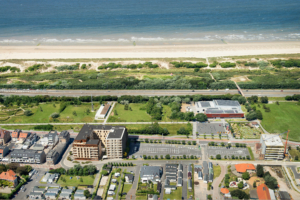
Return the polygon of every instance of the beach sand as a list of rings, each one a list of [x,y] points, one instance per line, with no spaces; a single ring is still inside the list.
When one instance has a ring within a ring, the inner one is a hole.
[[[0,46],[0,60],[11,59],[63,59],[86,58],[190,58],[188,57],[199,58],[229,56],[259,55],[276,54],[291,54],[300,53],[300,41],[295,41],[291,42],[272,42],[250,43],[222,44],[185,45],[159,46]]]

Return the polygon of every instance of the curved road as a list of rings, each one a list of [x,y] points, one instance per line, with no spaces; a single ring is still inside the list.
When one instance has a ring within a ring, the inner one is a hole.
[[[139,95],[146,96],[167,96],[190,95],[200,94],[205,95],[215,95],[234,94],[238,94],[237,89],[233,90],[174,90],[11,90],[1,89],[0,92],[1,95],[19,95],[34,96],[38,95],[61,96],[70,96],[74,97],[83,96],[88,96],[92,95],[96,96],[107,95],[116,96],[131,95],[135,96]],[[248,90],[242,89],[246,97],[249,97],[254,95],[261,96],[276,97],[280,97],[291,96],[295,94],[300,94],[300,90],[283,90],[281,93],[281,90]]]

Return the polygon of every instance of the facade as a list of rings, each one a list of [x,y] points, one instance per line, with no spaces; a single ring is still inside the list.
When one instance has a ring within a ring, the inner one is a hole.
[[[9,170],[6,172],[2,172],[0,175],[0,180],[5,180],[11,182],[14,187],[16,187],[18,184],[18,179],[17,175],[13,172],[15,171]]]
[[[133,183],[134,176],[132,175],[134,174],[126,174],[125,177],[125,181],[128,183]]]
[[[27,138],[31,133],[25,132],[21,132],[19,135],[19,141],[20,143],[24,143]]]
[[[13,149],[11,153],[11,162],[24,163],[31,163],[40,164],[45,162],[46,160],[46,156],[44,152],[45,151],[40,151],[28,149]]]
[[[97,112],[95,116],[95,120],[97,120],[104,119],[107,115],[108,114],[111,107],[111,105],[112,104],[108,103],[104,105],[102,104]]]
[[[212,101],[200,101],[195,103],[195,108],[196,106],[197,113],[202,113],[206,114],[208,118],[243,118],[244,114],[238,101],[228,100],[214,100]]]
[[[9,148],[6,146],[0,146],[0,159],[3,159],[9,152]]]
[[[161,177],[163,172],[162,173],[162,168],[157,166],[142,166],[140,172],[140,178],[143,183],[146,183],[148,181],[156,182],[160,182],[161,181]]]
[[[36,142],[37,142],[39,138],[36,134],[37,133],[34,133],[32,134],[25,140],[24,145],[26,145],[30,147],[31,146]]]
[[[281,140],[279,136],[275,135],[276,136],[269,134],[262,134],[260,139],[261,147],[261,154],[263,154],[265,160],[282,160],[284,157],[284,145]]]
[[[1,129],[0,132],[0,145],[3,145],[8,143],[11,139],[10,132],[3,129]]]
[[[127,128],[123,126],[115,126],[93,125],[85,124],[75,139],[73,145],[73,155],[76,160],[99,160],[102,155],[102,146],[105,147],[106,153],[105,158],[111,159],[122,158],[126,147],[126,143],[128,138]]]
[[[47,164],[56,164],[59,159],[61,158],[65,151],[70,139],[70,135],[68,131],[62,131],[58,137],[59,138],[59,142],[54,148],[49,151],[46,157],[46,160]]]
[[[48,137],[48,146],[53,147],[58,143],[58,136],[57,131],[51,131],[46,135],[45,136],[47,139]]]

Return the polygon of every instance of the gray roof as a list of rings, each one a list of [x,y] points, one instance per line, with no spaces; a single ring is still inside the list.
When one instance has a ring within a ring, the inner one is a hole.
[[[51,131],[46,135],[44,136],[46,137],[50,140],[54,140],[54,138],[58,135],[57,132],[58,131]]]
[[[56,195],[59,191],[59,189],[51,188],[47,190],[47,193],[56,193]]]
[[[86,144],[98,145],[100,141],[99,139],[91,139],[87,141]]]
[[[171,172],[171,173],[174,172],[176,173],[178,171],[177,168],[166,168],[166,173]]]
[[[209,180],[213,180],[213,174],[209,174]]]
[[[110,130],[114,129],[114,132],[115,134],[112,134],[111,137],[109,133],[108,136],[109,138],[114,137],[120,137],[120,133],[123,133],[123,130],[127,128],[124,126],[115,126],[99,125],[95,125],[85,124],[80,131],[75,139],[76,140],[86,140],[87,138],[88,137],[93,138],[93,130]],[[119,134],[116,134],[117,132]],[[95,137],[94,139],[96,139]]]
[[[199,102],[201,105],[201,107],[211,107],[209,102],[205,101],[201,101]]]
[[[182,184],[182,178],[178,178],[177,180],[177,184]]]
[[[213,168],[213,166],[212,162],[209,162],[209,168]]]
[[[281,200],[290,200],[291,198],[288,192],[284,191],[279,191],[279,195]]]
[[[190,165],[188,165],[188,172],[192,172],[192,166]]]
[[[208,179],[208,174],[205,174],[204,176],[204,180],[207,181]]]
[[[74,191],[71,189],[62,189],[61,193],[66,193],[70,194]]]
[[[175,174],[168,174],[167,173],[166,178],[171,179],[177,179],[177,175]]]
[[[46,190],[43,188],[33,188],[33,192],[36,192],[34,193],[38,192],[42,193]]]
[[[183,172],[181,171],[179,171],[177,175],[179,175],[177,176],[182,178],[183,176]]]
[[[28,149],[13,149],[11,153],[11,158],[20,158],[24,157],[31,158],[40,158],[42,153],[43,153],[45,152],[36,150]]]
[[[9,148],[7,146],[0,146],[0,150],[1,149]]]
[[[63,131],[59,134],[59,138],[65,138],[69,136],[67,135],[70,135],[68,131],[65,130]]]
[[[225,129],[222,123],[197,123],[197,132],[200,134],[218,134],[220,132],[225,132]]]
[[[127,176],[129,180],[133,180],[133,176],[134,178],[133,174],[126,174],[125,177]]]
[[[188,188],[192,188],[192,180],[190,179],[188,179]]]
[[[47,193],[49,192],[45,193],[45,196],[51,196],[56,197],[57,193]]]
[[[84,190],[76,190],[75,194],[84,194]]]
[[[29,195],[32,196],[41,196],[42,194],[43,193],[30,192]]]
[[[152,198],[153,200],[157,200],[158,198],[159,197],[155,194],[148,194],[148,198]]]
[[[184,171],[183,170],[183,165],[181,164],[178,165],[178,170]]]
[[[141,170],[140,176],[143,177],[145,175],[152,175],[156,176],[158,175],[160,176],[161,171],[161,167],[155,166],[142,166],[140,172]]]
[[[221,106],[240,106],[239,102],[235,100],[213,100],[216,105]]]
[[[198,177],[203,177],[203,174],[200,170],[198,173]]]
[[[234,110],[226,110],[218,108],[210,108],[206,110],[206,113],[209,114],[217,114],[221,113],[219,114],[226,113],[241,113],[237,110],[232,109]]]
[[[170,181],[167,177],[165,180],[165,186],[168,185],[170,185]]]
[[[166,168],[173,168],[175,169],[179,166],[176,164],[166,164]]]
[[[253,199],[258,199],[257,189],[256,191],[256,189],[252,189],[251,191],[250,189],[249,195],[250,193],[250,198]]]

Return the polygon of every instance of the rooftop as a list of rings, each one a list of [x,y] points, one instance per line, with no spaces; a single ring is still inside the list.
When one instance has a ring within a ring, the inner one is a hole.
[[[221,188],[220,192],[221,190],[221,193],[225,194],[229,193],[229,190],[226,188]]]
[[[223,123],[197,123],[197,132],[200,134],[212,134],[210,133],[216,134],[225,132],[225,129]]]
[[[253,164],[243,163],[241,164],[236,164],[235,167],[237,172],[242,173],[247,171],[248,170],[256,170],[255,166]]]
[[[3,139],[6,134],[10,134],[10,132],[6,130],[1,129],[0,132],[0,138]]]
[[[259,200],[271,200],[270,193],[269,194],[269,189],[264,183],[260,185],[257,187],[257,195]]]
[[[106,114],[108,111],[111,105],[108,103],[106,104],[105,104],[101,112],[101,115]]]
[[[11,170],[6,171],[8,172],[2,172],[0,175],[0,179],[14,181],[16,178],[17,180],[17,177],[15,173]]]
[[[264,143],[268,146],[282,146],[282,147],[284,146],[281,140],[281,139],[278,135],[266,134],[262,134],[261,137]]]
[[[216,105],[219,106],[240,106],[239,102],[234,100],[213,100]]]
[[[66,138],[69,134],[69,132],[65,130],[63,131],[59,134],[60,139],[61,138]]]

